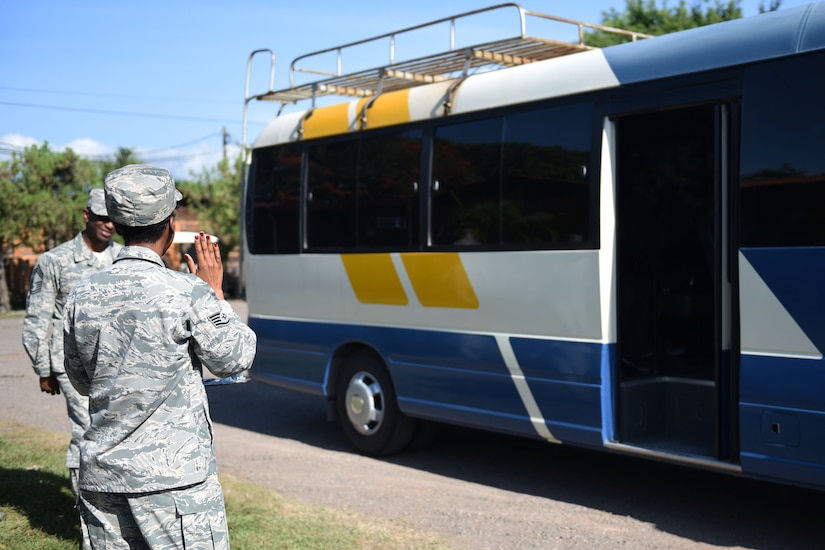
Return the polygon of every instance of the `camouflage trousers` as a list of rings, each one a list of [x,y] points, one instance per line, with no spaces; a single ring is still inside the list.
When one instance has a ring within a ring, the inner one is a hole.
[[[80,395],[70,382],[65,373],[56,373],[55,375],[61,391],[65,398],[71,430],[71,439],[66,455],[65,466],[69,468],[71,488],[77,498],[75,506],[79,506],[79,494],[78,485],[80,452],[79,445],[90,422],[90,418],[88,410],[88,397]],[[88,530],[82,515],[80,515],[80,523],[82,535],[82,549],[87,550],[91,548],[89,539]]]
[[[56,373],[55,376],[57,380],[61,391],[66,401],[67,411],[70,423],[72,436],[66,456],[66,468],[79,468],[80,458],[79,446],[85,432],[90,425],[89,404],[88,397],[80,395],[73,386],[65,373]]]
[[[229,542],[223,495],[217,476],[213,475],[202,483],[189,487],[158,492],[129,494],[119,493],[102,493],[82,491],[80,496],[81,510],[89,531],[91,546],[93,550],[141,550],[146,549],[229,550]]]
[[[79,468],[70,468],[70,480],[71,488],[76,497],[75,502],[75,508],[79,510],[80,506],[79,475]],[[79,514],[80,525],[81,529],[82,539],[81,546],[82,550],[92,550],[88,529],[83,514]]]

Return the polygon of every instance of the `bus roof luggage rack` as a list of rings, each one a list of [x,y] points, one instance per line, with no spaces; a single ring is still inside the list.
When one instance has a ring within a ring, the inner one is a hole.
[[[255,96],[249,96],[249,65],[247,71],[247,103],[252,99],[290,104],[303,100],[333,95],[347,97],[372,97],[385,92],[467,76],[472,71],[493,70],[576,53],[594,48],[585,44],[585,28],[601,32],[625,35],[631,40],[651,37],[644,34],[591,24],[526,10],[516,3],[505,3],[445,18],[367,39],[307,54],[294,59],[290,66],[290,88],[274,91],[274,59],[273,54],[269,91]],[[519,31],[517,35],[472,46],[455,48],[455,27],[456,21],[500,9],[513,9],[518,11]],[[395,54],[396,37],[449,22],[450,47],[448,51],[397,62]],[[357,47],[377,44],[384,41],[389,42],[389,63],[370,69],[343,74],[344,55]],[[535,37],[527,35],[526,23],[528,17],[576,26],[579,38],[577,42],[567,42]],[[335,71],[326,71],[297,65],[309,61],[332,57],[333,53],[336,60]],[[295,85],[295,73],[309,73],[321,76],[318,80]],[[257,50],[250,55],[250,65],[254,54],[267,50]]]

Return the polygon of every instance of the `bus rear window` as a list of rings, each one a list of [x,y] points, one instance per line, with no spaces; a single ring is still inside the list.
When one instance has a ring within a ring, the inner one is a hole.
[[[249,251],[254,254],[281,254],[298,253],[300,249],[299,223],[301,159],[301,147],[297,144],[264,148],[255,151],[250,169],[247,202],[246,229]]]

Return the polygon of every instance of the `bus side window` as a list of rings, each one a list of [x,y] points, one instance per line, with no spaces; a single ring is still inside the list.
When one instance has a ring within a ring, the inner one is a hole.
[[[356,195],[358,142],[352,140],[314,144],[308,148],[307,186],[308,196],[306,207],[306,236],[307,246],[311,248],[337,247],[352,248],[356,243]]]
[[[591,187],[588,176],[591,157],[593,107],[590,102],[548,107],[508,115],[505,119],[503,144],[502,221],[502,243],[509,244],[560,245],[568,247],[587,246],[590,242],[590,229]]]
[[[461,231],[463,226],[473,223],[477,228],[476,240],[497,245],[499,241],[500,153],[502,134],[502,117],[441,126],[436,129],[433,150],[433,185],[431,205],[432,219],[432,243],[438,245],[450,245],[462,238]]]
[[[433,151],[432,240],[435,245],[463,245],[480,243],[510,247],[586,247],[592,245],[591,230],[592,186],[589,178],[591,158],[593,107],[590,102],[569,105],[535,108],[499,117],[440,126],[436,128]]]
[[[254,254],[284,254],[297,253],[300,247],[299,232],[299,212],[301,157],[301,146],[296,144],[269,147],[255,151],[250,171],[246,221],[250,252]]]
[[[416,183],[420,178],[421,152],[421,132],[417,130],[403,132],[379,133],[364,137],[361,141],[358,168],[359,189],[357,207],[357,248],[389,246],[408,248],[418,243],[419,213],[418,187]]]

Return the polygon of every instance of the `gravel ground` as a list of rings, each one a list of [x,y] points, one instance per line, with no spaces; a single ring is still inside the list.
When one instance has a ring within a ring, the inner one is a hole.
[[[221,470],[261,484],[307,503],[327,506],[439,536],[455,549],[651,549],[740,548],[793,549],[822,548],[825,534],[821,512],[825,494],[602,453],[573,449],[535,441],[446,427],[430,447],[379,461],[354,454],[336,425],[327,421],[324,401],[251,382],[247,384],[209,388]],[[58,432],[69,432],[63,398],[41,394],[20,342],[22,317],[0,318],[0,419],[24,422]],[[232,303],[245,316],[245,303]]]

